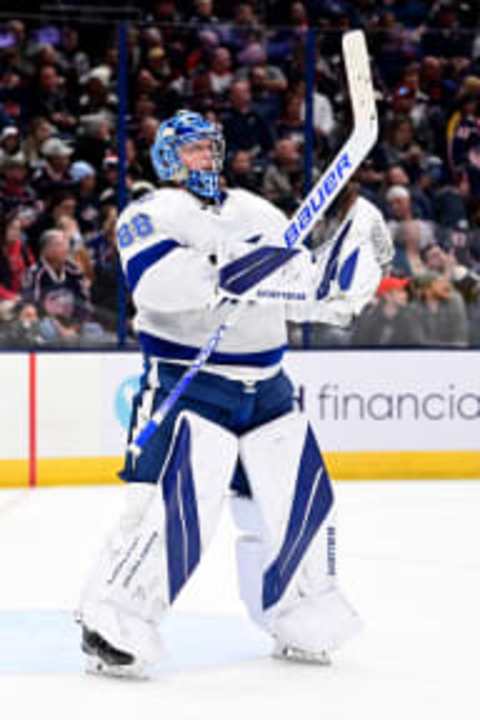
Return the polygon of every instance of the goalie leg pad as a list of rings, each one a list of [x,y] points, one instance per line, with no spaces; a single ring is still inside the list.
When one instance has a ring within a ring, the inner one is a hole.
[[[350,633],[351,608],[344,614],[344,603],[335,586],[335,519],[333,490],[328,473],[312,428],[304,418],[296,413],[290,413],[243,436],[240,441],[240,453],[262,520],[262,528],[257,539],[262,541],[256,558],[260,558],[262,624],[267,625],[274,636],[300,648],[307,637],[305,633],[295,636],[292,629],[307,619],[310,634],[308,650],[314,652],[335,647]],[[311,613],[319,618],[317,625],[310,620]]]
[[[303,598],[297,603],[283,609],[275,618],[272,628],[272,633],[277,641],[277,648],[296,649],[314,657],[318,653],[334,651],[341,646],[362,628],[362,623],[357,613],[337,587],[331,587],[318,594]]]
[[[251,484],[254,498],[259,506],[263,522],[264,539],[266,544],[266,565],[264,572],[262,596],[263,608],[267,610],[277,604],[287,592],[313,539],[318,541],[317,532],[326,525],[326,520],[333,506],[333,493],[327,470],[310,426],[298,413],[290,413],[265,425],[242,437],[240,441],[240,454]],[[327,557],[320,558],[319,572],[328,575]]]
[[[265,615],[261,604],[262,590],[262,576],[265,550],[262,538],[262,519],[259,512],[258,504],[250,497],[235,495],[230,498],[230,508],[235,524],[240,532],[236,542],[236,560],[239,591],[240,598],[244,603],[252,620],[263,628],[265,624]]]
[[[225,494],[237,459],[237,438],[215,424],[187,411],[179,414],[169,452],[159,479],[159,486],[132,484],[136,494],[146,498],[135,511],[130,509],[110,539],[92,576],[80,608],[81,622],[92,631],[96,631],[117,648],[141,657],[147,662],[154,662],[161,652],[157,640],[155,624],[174,600],[195,569],[215,530]]]

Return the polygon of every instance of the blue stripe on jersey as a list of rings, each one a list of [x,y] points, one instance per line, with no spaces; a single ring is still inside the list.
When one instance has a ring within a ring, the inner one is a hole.
[[[179,243],[172,239],[166,239],[138,253],[127,262],[126,271],[127,282],[130,292],[134,292],[135,288],[145,271],[176,248],[180,246]]]
[[[200,559],[201,545],[198,513],[191,462],[191,433],[188,421],[184,419],[181,424],[174,442],[174,447],[164,475],[162,479],[163,496],[166,507],[166,531],[170,602],[172,603],[177,595],[192,573]]]
[[[224,266],[220,270],[220,287],[235,294],[240,295],[247,291],[277,269],[289,262],[291,258],[298,254],[299,250],[295,249],[266,246],[257,249]]]
[[[265,572],[263,582],[262,604],[265,610],[278,602],[303,558],[311,542],[328,513],[333,503],[333,493],[327,471],[311,428],[309,426],[300,462],[294,496],[288,525],[283,543],[278,555]]]
[[[286,345],[272,349],[263,351],[247,353],[237,353],[213,352],[209,358],[209,363],[223,365],[241,365],[259,367],[267,367],[278,364],[281,360],[286,349]],[[144,332],[139,332],[139,341],[144,354],[156,357],[180,360],[193,360],[199,352],[200,348],[181,344],[156,337]]]

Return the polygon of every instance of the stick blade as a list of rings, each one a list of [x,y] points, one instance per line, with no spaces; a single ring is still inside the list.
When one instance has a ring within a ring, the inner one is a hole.
[[[369,58],[365,35],[362,30],[354,30],[343,35],[342,41],[343,53],[350,97],[352,105],[354,126],[361,127],[364,134],[365,144],[371,148],[377,140],[378,134],[378,118],[371,74]]]

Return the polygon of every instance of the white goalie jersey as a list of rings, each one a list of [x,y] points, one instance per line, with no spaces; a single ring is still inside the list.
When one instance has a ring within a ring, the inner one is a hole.
[[[192,360],[210,335],[231,311],[230,305],[217,306],[222,294],[219,285],[219,266],[264,245],[283,247],[282,236],[286,223],[283,213],[261,197],[240,189],[228,190],[219,205],[207,205],[184,189],[164,188],[153,192],[130,204],[122,213],[117,224],[117,240],[124,272],[136,309],[135,326],[143,352],[169,362],[184,363]],[[246,304],[236,324],[225,335],[210,359],[206,369],[229,377],[255,381],[273,375],[277,370],[286,347],[286,318],[310,320],[313,306],[330,304],[335,297],[342,308],[340,324],[369,299],[380,278],[380,268],[368,243],[361,253],[356,251],[360,242],[349,226],[338,243],[334,240],[315,262],[308,251],[303,250],[282,269],[255,287],[253,294],[239,298]]]
[[[218,257],[224,244],[242,244],[245,253],[258,242],[280,238],[285,225],[285,217],[278,209],[259,197],[240,189],[229,190],[220,206],[206,205],[185,189],[167,188],[155,191],[130,204],[122,213],[117,224],[117,240],[124,272],[136,309],[135,326],[142,349],[148,354],[170,361],[180,363],[192,360],[210,335],[231,310],[228,306],[218,308]],[[273,375],[277,370],[286,346],[285,307],[279,303],[266,305],[247,305],[235,326],[227,333],[209,362],[208,369],[230,377],[260,379]]]

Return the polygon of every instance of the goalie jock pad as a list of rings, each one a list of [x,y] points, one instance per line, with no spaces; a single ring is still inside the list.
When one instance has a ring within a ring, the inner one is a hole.
[[[126,513],[109,539],[87,585],[80,609],[81,622],[87,627],[99,633],[115,647],[128,652],[148,663],[155,662],[162,653],[155,625],[163,613],[174,600],[196,567],[215,530],[228,483],[233,473],[238,451],[238,441],[231,433],[187,410],[178,416],[169,452],[157,485],[139,483],[129,484]]]

